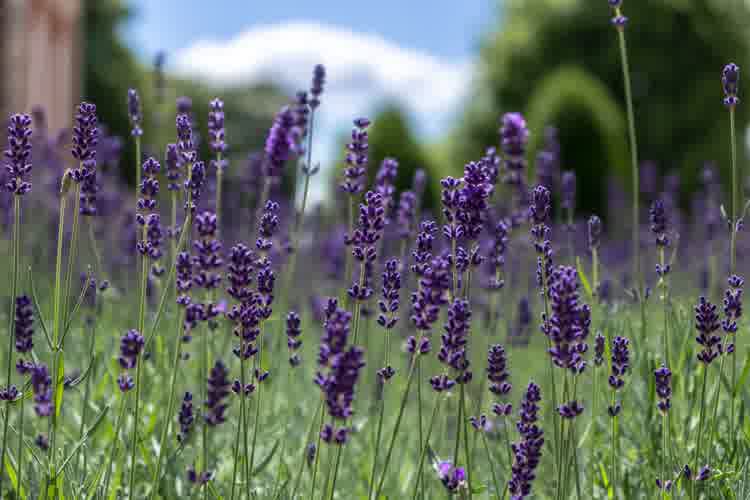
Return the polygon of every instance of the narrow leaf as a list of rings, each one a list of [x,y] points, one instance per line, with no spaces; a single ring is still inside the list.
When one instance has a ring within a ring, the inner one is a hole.
[[[584,269],[579,257],[576,257],[576,266],[580,281],[589,298],[593,300],[593,291],[590,284],[588,280]]]

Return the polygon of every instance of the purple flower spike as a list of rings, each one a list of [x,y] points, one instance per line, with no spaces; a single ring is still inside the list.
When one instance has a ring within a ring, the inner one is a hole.
[[[281,177],[283,173],[283,168],[289,158],[294,146],[292,130],[294,126],[295,119],[291,108],[284,106],[277,114],[274,120],[274,123],[269,131],[265,144],[265,175],[271,178],[277,179]]]
[[[601,243],[602,225],[601,219],[597,215],[592,215],[588,220],[587,224],[588,232],[588,244],[591,251],[598,249]]]
[[[380,312],[377,320],[379,325],[388,330],[392,329],[398,320],[397,313],[400,305],[399,296],[401,285],[400,261],[397,259],[389,259],[386,263],[382,281],[382,298],[378,304]]]
[[[735,348],[734,341],[734,336],[739,328],[737,322],[742,314],[742,297],[743,293],[744,279],[737,275],[731,275],[728,280],[729,288],[725,291],[725,295],[723,301],[723,310],[725,317],[721,323],[723,329],[726,334],[732,335],[731,340],[727,342],[726,351],[727,354],[734,353]]]
[[[324,90],[326,74],[325,67],[321,64],[317,64],[314,68],[312,81],[310,91],[311,98],[309,102],[311,109],[316,109],[320,104],[320,98]]]
[[[31,118],[25,114],[15,114],[10,117],[8,128],[8,147],[4,152],[6,159],[7,181],[5,185],[6,189],[15,195],[21,196],[27,194],[31,189],[31,183],[27,180],[32,168],[31,159],[31,137],[32,133],[31,126]]]
[[[524,117],[519,113],[506,113],[502,118],[501,122],[500,135],[501,148],[504,155],[504,165],[506,172],[505,183],[512,185],[519,185],[523,183],[523,172],[526,167],[526,148],[529,137],[529,132]]]
[[[368,155],[369,147],[369,137],[366,129],[370,125],[370,121],[365,118],[359,118],[354,121],[354,126],[351,136],[351,142],[347,144],[346,167],[344,171],[344,175],[345,179],[340,186],[342,190],[352,196],[363,191],[366,179],[366,171],[369,159]]]
[[[19,354],[27,354],[33,349],[33,323],[34,319],[33,314],[33,309],[31,305],[31,299],[26,295],[21,295],[15,298],[15,318],[14,322],[15,334],[15,345],[16,349]]]
[[[96,106],[90,103],[82,102],[78,107],[72,134],[72,156],[82,164],[89,162],[95,161],[96,147],[98,143],[99,135],[98,121],[96,113]]]
[[[739,104],[739,99],[737,96],[739,87],[740,69],[735,63],[730,63],[723,67],[721,81],[724,94],[724,101],[725,106],[732,108]]]
[[[468,487],[466,472],[462,467],[454,467],[450,461],[442,461],[435,466],[438,477],[446,489],[451,495],[461,489],[464,489]]]
[[[666,414],[669,410],[671,406],[671,397],[672,393],[671,384],[672,372],[663,363],[660,368],[654,370],[656,393],[659,400],[657,406],[662,413]]]
[[[301,321],[299,316],[295,311],[290,311],[287,316],[286,322],[287,345],[290,352],[290,357],[289,359],[290,365],[294,367],[299,365],[301,361],[299,356],[296,351],[302,346],[302,342],[299,338],[301,335],[301,331],[300,327]]]
[[[142,137],[143,131],[141,127],[142,117],[141,105],[139,96],[136,90],[131,88],[129,89],[127,94],[128,114],[131,125],[131,135],[134,137]]]
[[[35,411],[39,417],[46,417],[51,415],[52,411],[52,392],[51,387],[52,381],[47,366],[43,364],[38,364],[33,367],[31,371],[31,381],[35,404]]]
[[[136,367],[138,356],[141,354],[145,341],[144,337],[136,329],[130,329],[121,337],[120,346],[120,355],[118,359],[120,366],[124,369],[128,370]]]
[[[535,478],[535,472],[541,459],[541,452],[544,442],[544,434],[538,425],[538,414],[540,409],[538,404],[541,400],[541,390],[539,386],[530,381],[521,403],[520,416],[516,426],[521,437],[520,441],[512,445],[514,459],[511,469],[511,478],[508,483],[509,491],[513,500],[521,500],[532,493],[532,483]]]
[[[579,374],[585,369],[586,361],[582,358],[588,347],[586,340],[589,334],[591,312],[589,306],[580,301],[578,276],[575,268],[567,266],[558,266],[553,272],[549,280],[549,291],[551,314],[549,318],[543,317],[543,323],[542,330],[550,339],[552,346],[549,352],[555,365],[570,370],[575,374]]]
[[[696,341],[702,348],[696,357],[705,365],[709,365],[717,357],[721,354],[721,338],[716,333],[719,328],[719,319],[716,305],[712,304],[704,297],[700,297],[699,302],[695,307],[695,314],[696,328],[699,332]]]
[[[185,392],[178,416],[178,421],[180,425],[180,430],[177,436],[178,441],[182,442],[189,436],[194,420],[193,405],[192,401],[194,396],[189,392]]]
[[[466,352],[466,348],[472,314],[467,300],[455,299],[451,304],[448,311],[448,320],[444,327],[444,332],[441,337],[441,347],[437,356],[439,360],[457,373],[455,382],[462,384],[471,380],[470,362]]]
[[[204,403],[206,410],[204,417],[206,424],[212,427],[217,426],[225,421],[225,412],[228,406],[226,399],[230,392],[231,383],[228,378],[229,371],[221,360],[217,360],[211,370],[207,381],[208,385],[207,399]]]
[[[209,144],[212,151],[216,154],[222,154],[226,152],[228,148],[225,138],[225,127],[224,102],[218,98],[214,98],[209,104],[208,124],[209,138]],[[214,162],[213,166],[217,168],[224,168],[223,160],[221,164]]]

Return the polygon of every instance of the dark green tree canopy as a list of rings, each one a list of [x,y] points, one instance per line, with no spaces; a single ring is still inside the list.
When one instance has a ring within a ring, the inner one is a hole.
[[[505,111],[532,112],[549,120],[546,124],[531,116],[532,135],[541,136],[543,125],[557,125],[561,130],[563,168],[579,170],[579,182],[584,183],[581,195],[603,188],[604,174],[620,170],[612,158],[611,126],[605,120],[620,124],[624,118],[624,92],[616,34],[609,22],[611,15],[607,1],[559,0],[508,0],[503,3],[498,31],[488,35],[482,44],[480,74],[476,100],[482,105],[469,105],[454,143],[455,163],[480,156],[486,145],[497,144],[497,119]],[[725,174],[729,167],[728,113],[721,103],[720,71],[731,60],[746,69],[750,50],[747,28],[750,14],[745,3],[723,0],[626,0],[622,8],[630,20],[626,32],[631,68],[640,158],[657,160],[663,171],[679,169],[687,190],[694,186],[702,160],[716,159]],[[748,120],[748,107],[741,104],[737,111],[738,130],[743,132]],[[614,99],[614,108],[603,98],[601,88]],[[539,101],[549,103],[550,109],[539,112]],[[548,79],[555,73],[558,80],[553,86]],[[604,200],[597,200],[588,208],[594,208]],[[583,98],[589,92],[595,99]]]

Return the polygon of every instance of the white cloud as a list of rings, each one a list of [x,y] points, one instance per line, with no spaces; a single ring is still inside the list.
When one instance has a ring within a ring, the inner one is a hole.
[[[327,78],[318,136],[321,140],[318,150],[325,165],[331,158],[336,131],[347,130],[353,118],[371,113],[378,104],[391,99],[398,101],[411,112],[420,133],[432,136],[446,131],[460,104],[466,95],[473,72],[473,63],[468,60],[455,61],[437,57],[426,52],[402,47],[376,34],[362,33],[319,23],[300,21],[254,27],[227,40],[200,40],[178,52],[174,59],[176,72],[222,85],[231,85],[272,80],[291,91],[308,88],[313,66],[319,62],[326,66]]]

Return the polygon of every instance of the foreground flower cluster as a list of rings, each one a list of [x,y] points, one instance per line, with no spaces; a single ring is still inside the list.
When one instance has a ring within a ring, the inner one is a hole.
[[[313,212],[306,206],[313,167],[312,138],[316,114],[325,111],[325,68],[315,66],[310,86],[275,114],[262,151],[235,172],[224,103],[217,97],[206,110],[194,110],[188,97],[177,99],[172,144],[152,145],[137,89],[126,95],[136,159],[136,189],[120,185],[111,168],[119,163],[118,142],[104,133],[93,102],[78,105],[68,148],[46,134],[42,110],[10,116],[2,182],[10,278],[5,380],[0,388],[2,427],[0,497],[149,498],[441,498],[739,498],[745,492],[748,445],[744,384],[750,365],[743,357],[742,214],[734,162],[730,212],[723,211],[714,168],[706,165],[698,201],[708,219],[692,226],[680,222],[673,183],[652,197],[647,211],[639,205],[640,185],[633,191],[633,221],[576,212],[576,175],[566,169],[555,129],[530,130],[521,112],[499,116],[497,142],[455,175],[435,180],[419,169],[404,187],[397,157],[372,165],[369,144],[370,119],[356,118],[346,147],[335,206]],[[634,124],[624,39],[628,20],[619,1],[609,1],[623,60],[629,122]],[[732,120],[739,101],[739,67],[729,63],[720,75],[725,105]],[[682,247],[680,235],[695,233],[709,243],[700,253]],[[607,225],[632,224],[632,252],[622,252],[624,239]],[[542,135],[533,176],[528,167],[532,134]],[[699,285],[690,281],[690,258],[706,261]],[[428,188],[439,190],[439,207],[426,207]],[[195,114],[207,115],[208,137],[201,137]],[[635,140],[631,137],[634,179],[639,173]],[[243,186],[240,198],[234,197],[231,179]],[[718,232],[722,216],[728,230],[725,238]],[[163,161],[142,152],[164,151]]]

